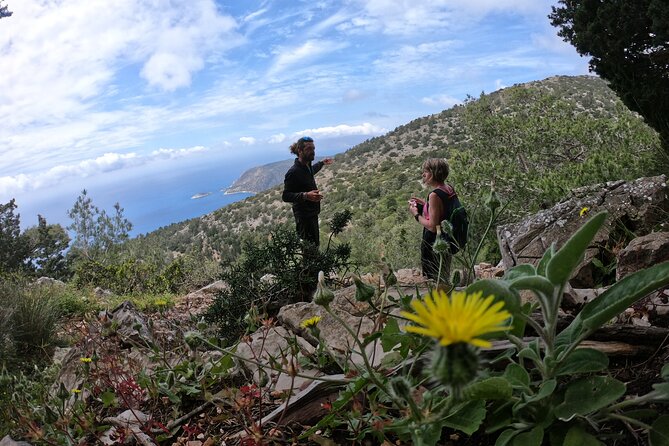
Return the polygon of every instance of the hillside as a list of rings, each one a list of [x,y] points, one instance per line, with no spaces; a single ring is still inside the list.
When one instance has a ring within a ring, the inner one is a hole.
[[[245,192],[257,194],[278,185],[283,183],[286,172],[294,162],[293,158],[271,163],[251,168],[242,173],[225,192],[227,194]],[[316,157],[316,161],[322,158]]]
[[[426,195],[420,184],[421,162],[428,157],[447,157],[451,165],[450,183],[455,186],[472,217],[472,232],[480,232],[487,219],[481,206],[492,182],[508,207],[503,219],[511,221],[554,203],[575,187],[616,179],[629,179],[657,172],[660,166],[656,158],[659,146],[657,134],[636,114],[629,111],[601,79],[589,76],[569,77],[561,76],[507,88],[466,102],[437,114],[416,119],[382,136],[370,139],[335,157],[335,163],[317,174],[317,182],[324,195],[321,218],[322,233],[327,232],[327,221],[336,212],[348,208],[353,214],[352,223],[339,238],[352,244],[353,259],[362,265],[375,265],[383,255],[397,267],[417,265],[417,245],[420,229],[408,215],[405,204],[410,195]],[[223,259],[233,259],[239,252],[241,239],[252,234],[262,237],[281,224],[293,224],[290,206],[280,200],[281,186],[275,186],[262,193],[198,218],[164,227],[130,243],[159,245],[175,252],[201,251]],[[253,177],[271,176],[260,166]],[[494,251],[487,258],[496,258]],[[495,242],[487,245],[493,250]]]
[[[283,182],[285,173],[294,161],[290,159],[254,167],[242,173],[225,192],[227,194],[243,192],[258,193],[277,185]]]

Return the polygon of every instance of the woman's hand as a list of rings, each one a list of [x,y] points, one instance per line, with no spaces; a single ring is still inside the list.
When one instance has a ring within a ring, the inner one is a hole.
[[[418,206],[418,202],[414,199],[413,198],[409,200],[409,212],[415,217],[420,214],[419,213]]]

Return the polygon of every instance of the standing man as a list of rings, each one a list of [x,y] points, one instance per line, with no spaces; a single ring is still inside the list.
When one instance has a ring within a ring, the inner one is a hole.
[[[290,146],[290,151],[297,156],[293,166],[286,172],[284,183],[284,190],[282,196],[283,201],[292,203],[293,212],[296,222],[297,232],[301,239],[312,243],[319,247],[319,232],[318,217],[320,210],[320,202],[323,197],[316,185],[314,175],[325,165],[331,164],[334,160],[327,158],[312,165],[315,155],[315,146],[312,137],[304,136]]]

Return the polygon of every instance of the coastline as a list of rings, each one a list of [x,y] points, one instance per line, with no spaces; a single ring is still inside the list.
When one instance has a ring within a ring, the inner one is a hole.
[[[225,190],[224,191],[224,195],[242,194],[243,193],[247,194],[256,195],[257,193],[258,192],[250,191],[246,191],[242,190],[238,191],[230,191],[227,189]]]

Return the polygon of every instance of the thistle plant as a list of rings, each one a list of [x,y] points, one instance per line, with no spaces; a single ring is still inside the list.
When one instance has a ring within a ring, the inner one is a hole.
[[[457,400],[461,399],[462,389],[475,379],[479,364],[478,347],[488,347],[492,344],[481,336],[509,329],[510,313],[503,309],[504,302],[500,301],[496,302],[493,295],[483,298],[481,292],[469,295],[463,292],[453,292],[450,297],[445,292],[438,290],[426,295],[424,301],[416,300],[410,302],[414,312],[404,311],[400,314],[418,325],[407,325],[406,331],[434,338],[437,342],[433,352],[433,357],[430,369],[432,376],[440,380]]]
[[[508,338],[517,346],[510,363],[502,375],[513,392],[511,399],[494,401],[490,409],[485,431],[496,434],[500,431],[496,445],[542,445],[545,438],[552,444],[563,444],[568,437],[570,444],[602,444],[595,436],[617,419],[646,430],[652,445],[666,445],[669,437],[664,418],[660,417],[650,424],[639,416],[639,411],[627,410],[632,406],[669,401],[669,382],[656,384],[650,394],[619,401],[627,391],[624,383],[607,375],[608,357],[596,349],[584,348],[579,345],[598,329],[650,292],[669,284],[669,261],[630,275],[616,283],[595,299],[587,304],[565,329],[558,331],[558,313],[565,288],[578,265],[583,261],[586,250],[606,219],[607,213],[598,213],[588,221],[558,250],[552,245],[546,252],[536,267],[529,264],[518,265],[508,271],[502,280],[482,280],[468,286],[467,293],[481,292],[494,295],[505,302],[514,319],[514,327]],[[534,294],[541,313],[541,323],[530,317],[531,307],[520,305],[519,293],[524,289]],[[527,343],[521,338],[527,325],[539,336]]]

